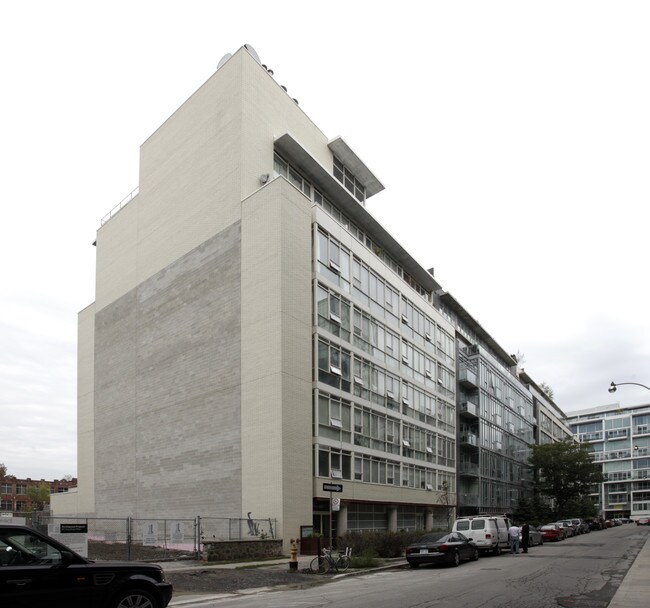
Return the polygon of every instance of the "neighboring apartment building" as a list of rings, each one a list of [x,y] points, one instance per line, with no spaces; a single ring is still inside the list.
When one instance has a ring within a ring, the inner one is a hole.
[[[365,203],[384,186],[342,138],[328,139],[247,48],[222,61],[216,73],[141,146],[139,187],[128,201],[106,217],[97,233],[96,300],[79,314],[78,420],[79,490],[52,503],[56,514],[142,518],[245,517],[277,519],[277,535],[289,539],[304,526],[327,536],[350,530],[397,530],[446,526],[454,513],[511,512],[529,490],[530,476],[526,463],[543,407],[560,418],[561,412],[518,378],[515,361],[370,214]],[[340,510],[331,516],[328,483],[342,483]]]
[[[457,397],[458,429],[458,511],[460,515],[472,515],[480,513],[512,513],[521,497],[529,495],[531,478],[527,462],[534,436],[533,398],[525,385],[518,379],[516,362],[450,294],[441,290],[436,294],[438,305],[456,329],[458,393]]]
[[[277,519],[277,535],[289,539],[304,525],[329,535],[329,498],[324,483],[342,483],[341,508],[335,515],[333,534],[350,530],[398,530],[444,525],[456,503],[456,348],[453,325],[433,304],[440,285],[368,212],[365,202],[384,186],[342,138],[328,139],[249,51],[244,48],[221,62],[217,72],[142,145],[138,194],[105,221],[97,232],[96,300],[79,315],[79,490],[69,501],[56,501],[56,514],[92,514],[103,517],[246,517]]]
[[[519,369],[518,374],[521,381],[528,389],[532,395],[533,403],[533,413],[534,435],[532,443],[539,445],[561,441],[573,437],[572,430],[568,424],[564,413],[547,393],[538,385],[534,381],[523,369]]]
[[[601,464],[606,479],[599,488],[594,488],[593,498],[604,518],[630,517],[636,519],[641,516],[650,516],[650,405],[621,407],[619,403],[568,413],[567,420],[576,438],[583,443],[587,443],[594,456],[594,460]]]
[[[32,504],[27,491],[30,486],[39,486],[44,483],[49,487],[51,495],[67,492],[72,488],[77,487],[77,479],[48,481],[43,479],[39,480],[34,480],[30,478],[20,479],[10,476],[0,479],[0,512],[10,512],[15,514],[19,514],[32,510]]]

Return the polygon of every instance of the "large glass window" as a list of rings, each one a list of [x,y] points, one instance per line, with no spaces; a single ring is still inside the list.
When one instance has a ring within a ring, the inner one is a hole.
[[[333,170],[333,174],[336,179],[343,184],[348,191],[361,203],[365,203],[365,188],[363,185],[354,175],[338,158],[334,157]]]
[[[325,394],[319,394],[318,399],[318,436],[345,442],[350,444],[351,440],[351,405],[349,401],[344,400]]]
[[[318,325],[334,335],[339,337],[346,341],[350,342],[350,305],[349,301],[332,291],[319,284],[317,290]]]
[[[348,530],[355,531],[362,531],[366,530],[379,531],[388,530],[388,522],[386,510],[386,506],[372,503],[353,503],[348,505],[348,520],[347,524]]]
[[[351,455],[349,451],[342,450],[325,446],[319,446],[318,451],[317,471],[316,475],[322,477],[330,477],[336,479],[351,479]]]
[[[349,352],[342,349],[338,346],[319,340],[318,356],[319,372],[318,380],[322,382],[350,393],[351,357]]]
[[[317,248],[318,272],[333,283],[340,286],[344,291],[349,292],[350,286],[349,282],[350,278],[350,255],[348,250],[342,247],[336,240],[331,238],[324,232],[318,230],[317,237]]]

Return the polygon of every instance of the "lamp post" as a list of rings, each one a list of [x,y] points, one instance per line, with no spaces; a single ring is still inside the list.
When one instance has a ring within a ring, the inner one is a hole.
[[[647,386],[643,384],[631,382],[620,383],[616,383],[612,381],[608,389],[608,393],[612,393],[616,392],[618,386],[625,385],[633,385],[642,387],[650,391],[650,387]]]

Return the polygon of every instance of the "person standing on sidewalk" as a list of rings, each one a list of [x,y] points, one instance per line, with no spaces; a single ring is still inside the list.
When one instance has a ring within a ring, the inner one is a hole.
[[[519,527],[513,524],[508,530],[509,542],[510,540],[511,553],[518,555],[519,551],[519,537],[520,531]]]
[[[529,541],[529,530],[530,532],[529,524],[525,522],[521,528],[521,545],[523,553],[528,553]]]

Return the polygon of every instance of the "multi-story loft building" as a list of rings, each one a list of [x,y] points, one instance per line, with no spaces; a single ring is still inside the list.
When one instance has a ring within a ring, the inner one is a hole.
[[[31,486],[39,486],[44,483],[48,486],[51,495],[68,492],[72,488],[77,487],[77,478],[66,480],[34,480],[30,478],[20,479],[10,476],[0,479],[0,512],[19,514],[32,510],[32,502],[28,495],[28,488]]]
[[[436,301],[445,315],[455,327],[457,358],[458,481],[457,502],[459,515],[483,513],[512,513],[521,497],[529,496],[531,478],[527,463],[534,436],[533,398],[529,390],[518,378],[516,362],[449,293],[438,291]]]
[[[278,535],[288,540],[305,524],[324,534],[367,529],[390,530],[431,527],[447,520],[456,503],[456,349],[453,326],[433,303],[440,286],[372,216],[365,203],[384,186],[342,138],[328,139],[247,48],[241,48],[141,146],[138,193],[103,222],[96,237],[96,299],[79,316],[78,409],[79,490],[70,502],[57,501],[56,512],[140,517],[245,516],[276,518]],[[342,483],[341,507],[330,530],[329,499],[324,483]],[[505,374],[486,372],[489,383]]]
[[[606,479],[598,488],[594,488],[593,498],[604,518],[629,517],[633,519],[650,515],[650,405],[621,407],[618,403],[584,410],[567,414],[567,420],[577,440],[588,444],[596,462],[600,463]]]
[[[573,436],[572,430],[568,424],[564,413],[547,393],[522,369],[518,371],[520,381],[525,385],[532,395],[533,403],[533,415],[534,435],[532,443],[538,445],[562,441]]]

